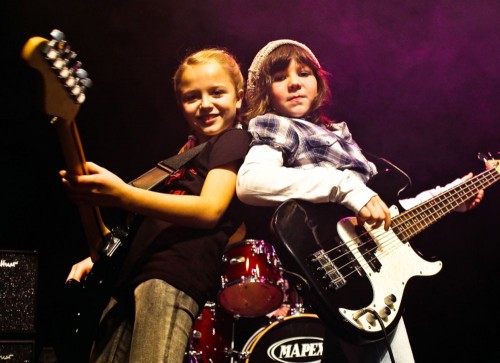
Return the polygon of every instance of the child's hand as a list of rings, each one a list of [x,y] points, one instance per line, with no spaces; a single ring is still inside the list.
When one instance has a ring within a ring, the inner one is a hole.
[[[73,265],[71,270],[66,280],[67,283],[70,280],[74,280],[80,282],[90,271],[93,266],[93,263],[90,256],[87,258]]]
[[[357,216],[357,221],[358,225],[362,226],[365,222],[371,225],[374,229],[379,227],[384,222],[384,229],[388,231],[391,221],[391,217],[389,209],[386,204],[382,201],[378,195],[376,195],[370,199],[370,200],[359,212]]]
[[[454,211],[461,212],[465,212],[477,207],[482,200],[484,196],[484,190],[480,190],[474,197],[464,202],[454,209]],[[469,180],[473,177],[473,173],[470,173],[461,178],[462,183],[468,180]]]

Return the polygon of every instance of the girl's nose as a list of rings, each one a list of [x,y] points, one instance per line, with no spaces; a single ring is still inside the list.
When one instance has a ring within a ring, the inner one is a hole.
[[[295,73],[291,73],[289,76],[289,87],[291,88],[295,88],[300,87],[300,77]]]
[[[208,108],[212,105],[209,97],[207,96],[202,96],[200,102],[200,108]]]

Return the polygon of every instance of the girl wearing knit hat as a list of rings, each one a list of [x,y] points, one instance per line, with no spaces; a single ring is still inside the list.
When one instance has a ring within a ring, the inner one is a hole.
[[[378,173],[379,159],[368,160],[353,138],[345,122],[336,122],[326,117],[322,112],[322,107],[331,99],[326,73],[309,47],[292,39],[283,39],[270,42],[256,54],[249,70],[247,84],[245,121],[253,138],[250,150],[238,172],[237,195],[243,202],[258,206],[277,206],[292,199],[315,204],[339,204],[355,214],[352,223],[365,227],[368,231],[379,229],[381,233],[390,233],[391,215],[395,213],[367,183]],[[390,303],[392,316],[385,319],[387,327],[382,326],[375,311],[359,310],[359,316],[353,317],[353,313],[342,315],[339,308],[325,307],[322,297],[330,292],[313,291],[303,297],[318,312],[319,318],[328,322],[329,329],[323,344],[323,362],[348,362],[371,363],[395,361],[399,363],[414,361],[404,322],[395,306],[399,307],[402,296],[397,296],[398,300],[379,303],[374,301],[370,307],[378,304],[377,309]],[[406,210],[473,177],[470,173],[443,187],[439,187],[421,193],[415,198],[398,201],[390,200]],[[476,196],[461,204],[457,210],[468,210],[478,205],[484,195],[482,189]],[[290,253],[278,243],[277,250],[286,271],[288,266],[286,258]],[[361,256],[359,269],[369,276],[373,267],[364,263]],[[378,332],[377,339],[357,339],[356,332],[365,338],[370,335],[370,329]],[[349,280],[346,275],[345,285],[335,287],[339,294],[349,289]],[[350,251],[344,242],[340,240],[338,250]],[[347,301],[355,300],[356,291],[347,297]],[[311,243],[318,243],[315,228]],[[296,225],[288,225],[287,229],[294,231],[298,230]],[[340,319],[332,321],[331,314],[338,314]],[[389,275],[388,279],[397,278],[397,272]],[[336,226],[330,225],[332,239]],[[381,270],[388,267],[382,262]],[[309,221],[321,223],[321,219],[314,220]],[[365,323],[372,316],[372,322]],[[354,253],[360,253],[356,247]],[[308,268],[300,266],[299,270]]]

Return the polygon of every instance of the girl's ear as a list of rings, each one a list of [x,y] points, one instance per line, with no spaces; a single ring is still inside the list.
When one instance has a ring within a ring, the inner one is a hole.
[[[236,104],[237,108],[241,108],[244,95],[244,91],[245,90],[241,89],[237,92],[237,102]]]

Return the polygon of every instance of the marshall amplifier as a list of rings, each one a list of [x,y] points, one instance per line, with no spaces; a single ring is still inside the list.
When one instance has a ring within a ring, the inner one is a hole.
[[[35,344],[33,340],[18,340],[8,341],[0,340],[0,362],[17,363],[30,363],[35,362]]]
[[[16,251],[0,250],[0,335],[15,334],[17,335],[27,333],[32,334],[36,332],[36,309],[37,287],[38,256],[36,251]]]

